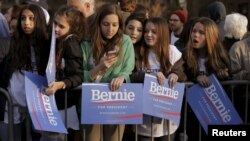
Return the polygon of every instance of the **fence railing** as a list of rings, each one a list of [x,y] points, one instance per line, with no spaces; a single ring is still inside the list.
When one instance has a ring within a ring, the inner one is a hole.
[[[14,126],[13,119],[13,103],[11,98],[9,94],[5,89],[1,88],[0,89],[0,95],[2,95],[6,98],[8,105],[8,110],[9,108],[8,113],[8,119],[9,123],[8,126],[9,124],[8,128],[9,134],[9,139],[10,141],[14,141],[14,128],[13,124]]]
[[[221,83],[224,88],[224,90],[226,86],[226,91],[233,104],[234,104],[236,92],[235,93],[235,88],[239,86],[243,86],[245,90],[242,90],[245,92],[243,96],[244,96],[245,100],[242,104],[244,104],[244,118],[244,124],[248,124],[248,113],[249,95],[249,87],[250,81],[242,80],[230,80],[228,81],[221,81]],[[13,106],[12,100],[9,94],[5,89],[1,88],[0,89],[0,95],[2,95],[6,98],[8,105],[8,116],[9,126],[8,124],[9,130],[8,128],[9,134],[9,141],[13,141],[14,139],[14,133],[13,124],[14,126],[13,119]],[[183,124],[180,125],[179,128],[183,128],[183,131],[184,135],[188,134],[187,133],[187,127],[188,117],[187,111],[191,109],[186,108],[188,107],[187,101],[185,95],[184,96],[182,113],[184,115],[181,117],[183,121]],[[201,130],[201,126],[199,126],[199,132],[197,136],[198,136],[199,140],[200,141],[202,140],[202,133],[205,131]],[[82,125],[82,141],[85,141],[85,134],[84,125]],[[185,82],[185,88],[191,87],[194,84],[191,82]],[[138,140],[137,127],[136,125],[135,130],[135,141],[137,141]],[[65,100],[65,111],[67,108],[67,100]],[[184,136],[183,135],[183,140],[185,141],[187,140],[187,136]],[[81,90],[81,86],[80,86],[76,88],[74,89],[76,90]],[[65,116],[65,123],[67,126],[67,118],[69,117]],[[103,132],[101,132],[100,135],[103,141]],[[118,139],[121,136],[119,131]],[[67,140],[67,136],[66,134],[65,140]],[[154,140],[153,135],[152,137],[152,141]],[[169,136],[168,141],[170,141],[170,137]],[[67,112],[65,112],[66,114],[64,115],[67,115]],[[29,126],[31,125],[27,124],[25,124]],[[66,92],[65,97],[67,94]],[[100,129],[103,130],[103,128]],[[29,140],[31,139],[26,139]]]

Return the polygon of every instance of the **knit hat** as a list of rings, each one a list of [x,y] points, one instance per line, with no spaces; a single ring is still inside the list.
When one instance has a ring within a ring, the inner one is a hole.
[[[188,12],[185,10],[177,10],[175,11],[171,14],[176,14],[180,19],[182,23],[186,23],[188,19]]]

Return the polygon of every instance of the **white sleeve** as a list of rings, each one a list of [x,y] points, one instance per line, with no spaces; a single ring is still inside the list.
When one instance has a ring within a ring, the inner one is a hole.
[[[170,62],[173,66],[175,62],[176,62],[181,58],[182,54],[175,46],[171,45],[169,47],[170,58]]]

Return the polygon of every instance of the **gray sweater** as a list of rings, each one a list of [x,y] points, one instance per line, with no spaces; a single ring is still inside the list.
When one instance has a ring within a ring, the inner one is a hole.
[[[250,73],[250,37],[247,38],[242,40],[235,43],[234,43],[229,52],[230,59],[231,63],[231,68],[233,76],[233,79],[241,80],[245,80],[247,79],[246,74],[249,73]]]

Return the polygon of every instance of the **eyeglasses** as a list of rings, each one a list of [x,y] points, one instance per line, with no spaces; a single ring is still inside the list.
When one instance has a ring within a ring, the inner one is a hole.
[[[177,22],[181,20],[175,19],[169,19],[169,22]]]

